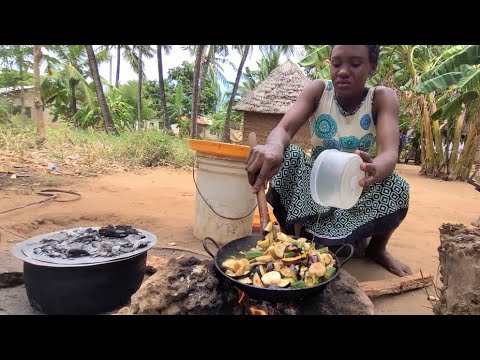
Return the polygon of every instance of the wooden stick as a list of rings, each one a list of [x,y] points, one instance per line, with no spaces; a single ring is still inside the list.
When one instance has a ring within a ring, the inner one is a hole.
[[[370,299],[379,297],[384,295],[395,294],[400,294],[412,290],[422,288],[431,284],[433,284],[433,275],[423,277],[421,273],[417,273],[403,277],[399,277],[395,279],[382,280],[359,282],[360,287]]]
[[[261,232],[265,237],[266,234],[265,228],[269,224],[270,220],[267,202],[265,192],[265,185],[262,183],[258,192],[257,193],[257,201],[259,212]],[[250,147],[253,147],[257,145],[256,134],[252,131],[248,136],[248,142]]]

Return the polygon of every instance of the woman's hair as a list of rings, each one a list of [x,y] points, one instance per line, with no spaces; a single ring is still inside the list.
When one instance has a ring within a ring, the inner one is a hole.
[[[380,45],[366,45],[368,49],[368,51],[369,61],[373,64],[377,64],[378,62],[380,51]],[[332,51],[335,45],[330,45],[330,56]]]
[[[377,64],[378,62],[380,51],[380,45],[367,45],[368,49],[369,61],[372,63]]]

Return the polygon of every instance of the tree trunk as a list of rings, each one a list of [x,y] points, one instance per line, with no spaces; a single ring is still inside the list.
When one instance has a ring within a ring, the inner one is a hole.
[[[24,78],[24,68],[23,53],[22,53],[20,45],[16,45],[18,53],[17,56],[17,60],[19,68],[20,85],[21,99],[21,114],[24,115],[25,113],[25,99],[24,82],[23,84]]]
[[[33,87],[34,85],[33,94],[34,98],[32,110],[32,119],[36,126],[37,130],[37,145],[40,145],[45,139],[45,131],[43,115],[43,105],[41,100],[40,89],[40,65],[42,57],[42,45],[33,45]]]
[[[450,154],[449,165],[450,169],[454,169],[455,168],[455,164],[458,160],[458,152],[460,140],[466,114],[466,109],[464,108],[461,113],[458,117],[455,126],[453,139],[452,144],[452,150]],[[447,150],[448,152],[448,147]]]
[[[194,72],[194,84],[192,98],[192,106],[191,119],[192,123],[191,130],[191,137],[194,138],[197,134],[197,118],[198,106],[199,94],[198,90],[199,88],[200,70],[202,57],[205,45],[198,45],[197,49],[195,65]]]
[[[76,114],[77,110],[76,97],[76,91],[75,93],[76,87],[76,83],[74,80],[70,80],[69,84],[70,84],[71,93],[70,106],[70,112],[72,117]]]
[[[112,72],[113,64],[113,60],[110,56],[109,63],[109,83],[112,84]]]
[[[443,286],[440,290],[439,297],[439,301],[434,305],[433,310],[436,315],[480,315],[480,283],[478,280],[480,264],[480,229],[468,229],[464,225],[452,224],[443,224],[440,229],[440,245],[438,249],[441,280]]]
[[[138,79],[137,103],[137,113],[136,130],[138,131],[140,128],[140,126],[142,118],[142,87],[143,75],[142,58],[143,50],[140,45],[139,48],[139,61],[138,68],[139,72]]]
[[[117,45],[117,61],[116,78],[115,87],[118,88],[119,84],[120,65],[121,47],[120,45],[119,45]]]
[[[98,66],[92,45],[85,45],[89,63],[91,75],[93,79],[98,102],[99,104],[104,122],[105,131],[115,133],[113,134],[119,135],[114,125],[114,123],[105,98],[98,70]]]
[[[228,105],[224,127],[224,133],[223,131],[222,141],[229,143],[230,141],[230,121],[231,113],[236,94],[242,73],[242,70],[248,54],[251,45],[245,45],[241,61],[238,69],[236,78],[232,92],[230,100]]]
[[[456,163],[454,168],[449,179],[455,180],[460,176],[462,180],[466,180],[469,178],[471,169],[475,161],[478,149],[480,145],[480,114],[478,110],[475,115],[471,122],[468,135],[464,145],[464,148],[460,157]]]
[[[208,54],[204,60],[203,55],[202,55],[200,76],[198,90],[198,104],[200,104],[202,88],[204,82],[207,76],[208,68],[211,60],[214,56],[215,50],[215,45],[210,45]]]
[[[439,172],[445,161],[443,154],[442,139],[440,129],[439,122],[440,121],[436,120],[432,122],[432,130],[435,146],[436,151],[435,158],[435,169],[436,167],[435,173]],[[428,114],[433,114],[437,110],[435,102],[434,93],[428,94],[428,98],[430,106],[430,113]]]
[[[434,170],[435,160],[433,142],[432,132],[431,127],[432,129],[427,103],[424,96],[421,94],[421,114],[423,129],[424,136],[423,138],[425,146],[425,158],[424,169],[421,169],[428,175],[434,175]]]
[[[168,115],[164,83],[163,74],[162,45],[157,45],[157,53],[158,67],[159,81],[159,85],[160,105],[163,113],[164,119],[164,129],[168,129],[170,122]]]

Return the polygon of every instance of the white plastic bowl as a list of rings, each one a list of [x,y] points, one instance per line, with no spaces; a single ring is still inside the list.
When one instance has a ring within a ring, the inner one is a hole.
[[[359,180],[365,176],[365,172],[359,168],[363,161],[357,154],[344,152],[334,149],[329,149],[323,151],[316,159],[312,168],[310,183],[310,188],[312,197],[315,202],[323,206],[332,207],[343,209],[351,209],[357,202],[362,192],[362,188],[359,184]]]

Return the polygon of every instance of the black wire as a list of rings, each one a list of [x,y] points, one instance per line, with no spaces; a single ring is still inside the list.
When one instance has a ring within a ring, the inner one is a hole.
[[[218,216],[225,219],[232,220],[239,220],[244,219],[251,215],[255,210],[257,207],[257,205],[255,205],[255,206],[246,216],[235,218],[223,216],[217,213],[213,208],[206,200],[201,193],[198,187],[195,177],[195,159],[194,162],[192,170],[192,174],[195,185],[198,193],[210,209]]]

